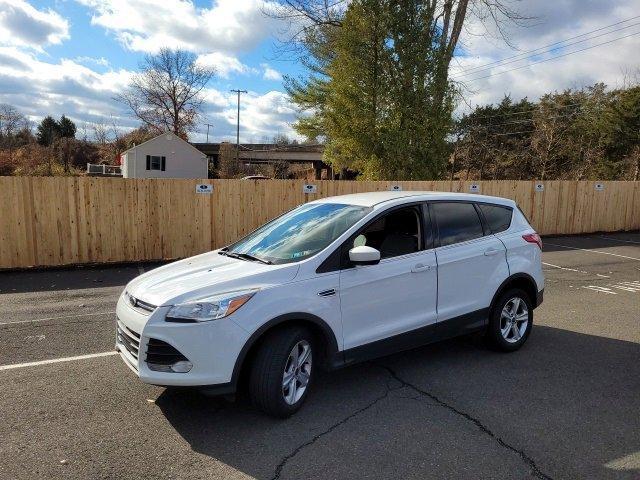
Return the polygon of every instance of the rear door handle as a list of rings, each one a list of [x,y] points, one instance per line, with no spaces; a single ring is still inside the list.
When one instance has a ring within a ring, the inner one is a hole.
[[[416,273],[430,270],[432,267],[431,265],[427,265],[420,263],[418,264],[416,264],[411,270],[411,272]]]
[[[486,250],[484,253],[485,256],[492,256],[497,254],[500,253],[500,250],[491,248],[491,249]]]

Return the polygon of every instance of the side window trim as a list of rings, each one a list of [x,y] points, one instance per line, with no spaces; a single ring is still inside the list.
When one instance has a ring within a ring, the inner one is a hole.
[[[421,221],[423,225],[422,232],[423,230],[422,239],[424,248],[421,250],[427,250],[435,248],[435,240],[436,236],[435,227],[435,223],[433,220],[428,203],[424,201],[420,206],[421,211],[422,215]]]
[[[473,205],[480,220],[483,232],[483,237],[490,235],[492,232],[484,215],[484,214],[479,206],[478,202],[474,202]]]

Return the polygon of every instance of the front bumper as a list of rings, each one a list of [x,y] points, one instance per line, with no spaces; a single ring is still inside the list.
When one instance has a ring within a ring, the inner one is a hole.
[[[171,323],[164,320],[169,307],[158,307],[149,315],[133,310],[121,295],[116,308],[117,324],[116,347],[126,365],[145,383],[163,386],[204,387],[213,388],[219,386],[221,391],[232,390],[231,383],[236,360],[249,337],[248,333],[229,318],[209,322],[195,323]],[[169,344],[187,358],[194,365],[188,373],[161,372],[150,369],[146,359],[150,339],[155,339]]]

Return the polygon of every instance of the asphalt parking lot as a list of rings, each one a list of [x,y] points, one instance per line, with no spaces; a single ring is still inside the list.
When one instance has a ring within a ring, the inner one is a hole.
[[[231,403],[187,391],[173,392],[140,383],[113,351],[115,301],[127,281],[154,265],[0,273],[0,479],[254,478],[258,479],[345,478],[425,478],[512,479],[640,478],[640,232],[544,239],[545,302],[535,313],[534,329],[528,343],[515,354],[498,354],[485,349],[477,338],[463,338],[410,351],[320,376],[304,408],[290,420],[275,420],[256,413],[246,401]],[[81,357],[60,363],[42,362],[63,357]]]

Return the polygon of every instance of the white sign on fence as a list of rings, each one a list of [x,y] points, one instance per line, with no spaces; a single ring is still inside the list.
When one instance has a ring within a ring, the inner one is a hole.
[[[196,193],[205,194],[211,194],[213,191],[213,185],[211,184],[198,184],[195,189]]]
[[[317,187],[316,185],[306,184],[304,185],[303,186],[303,193],[308,194],[317,193]]]
[[[479,193],[480,191],[480,186],[477,184],[471,184],[469,188],[469,191],[472,193]]]
[[[598,183],[596,183],[595,186],[595,190],[598,191],[603,191],[604,189],[604,184]]]
[[[402,191],[402,186],[400,185],[391,185],[389,188],[390,191]]]
[[[536,183],[535,187],[535,191],[540,192],[544,191],[544,184],[540,183]]]

